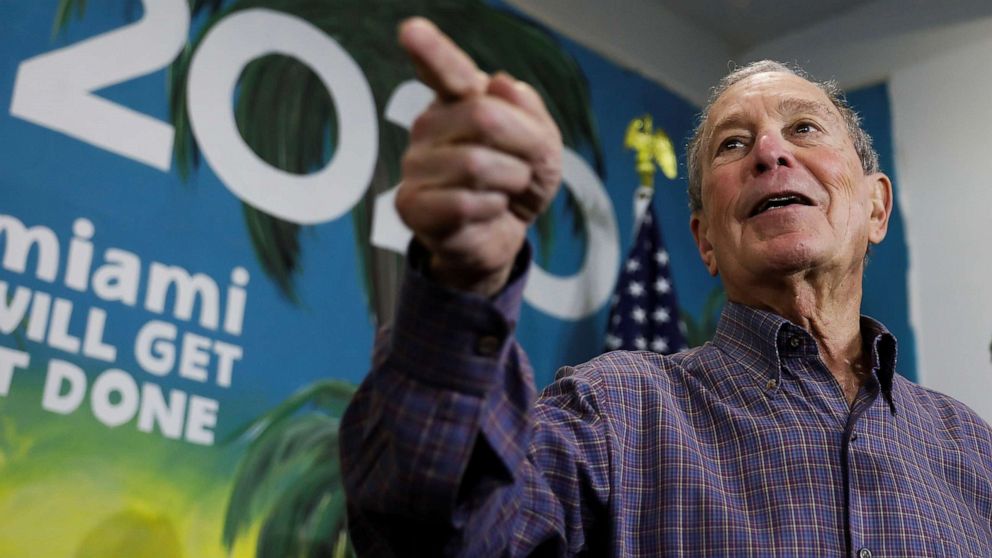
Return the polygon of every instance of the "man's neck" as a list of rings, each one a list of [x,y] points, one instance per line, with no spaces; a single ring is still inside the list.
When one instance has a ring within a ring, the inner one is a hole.
[[[870,371],[868,357],[863,350],[860,326],[861,274],[845,274],[845,279],[831,282],[830,278],[797,274],[779,279],[773,285],[764,280],[742,289],[733,289],[728,286],[728,298],[738,303],[772,312],[785,318],[808,331],[817,342],[820,356],[839,384],[849,405],[853,402]]]

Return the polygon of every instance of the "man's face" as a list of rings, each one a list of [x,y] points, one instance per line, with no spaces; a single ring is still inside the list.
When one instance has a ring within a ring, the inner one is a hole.
[[[753,75],[728,88],[715,102],[705,123],[701,159],[703,210],[693,214],[691,226],[705,264],[712,274],[720,273],[729,289],[743,288],[765,278],[807,271],[835,271],[842,277],[855,273],[859,278],[868,242],[879,243],[884,237],[891,206],[891,186],[884,174],[865,175],[842,116],[819,88],[801,78],[787,73],[770,72]]]

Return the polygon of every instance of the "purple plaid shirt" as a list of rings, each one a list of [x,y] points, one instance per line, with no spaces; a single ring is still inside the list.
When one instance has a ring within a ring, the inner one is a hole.
[[[779,316],[727,303],[715,339],[705,346],[667,357],[651,353],[613,352],[576,367],[565,367],[536,402],[530,365],[513,336],[524,282],[519,277],[494,302],[442,289],[415,272],[408,272],[394,330],[381,334],[373,369],[344,416],[341,429],[342,460],[352,540],[362,556],[701,556],[992,557],[992,429],[963,404],[913,384],[895,374],[895,338],[874,320],[862,318],[862,333],[876,365],[852,407],[819,356],[812,336]]]

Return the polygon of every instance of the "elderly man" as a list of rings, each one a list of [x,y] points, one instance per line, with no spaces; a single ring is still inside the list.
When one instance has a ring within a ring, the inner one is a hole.
[[[722,277],[729,299],[712,343],[674,355],[615,352],[562,371],[536,402],[529,363],[513,337],[529,253],[524,241],[526,227],[552,198],[560,180],[560,135],[535,91],[505,75],[486,76],[431,24],[415,19],[401,27],[400,38],[438,98],[413,127],[397,208],[417,238],[394,329],[380,337],[374,367],[342,423],[342,457],[353,540],[360,553],[372,555],[547,556],[992,556],[992,429],[962,403],[911,384],[896,374],[896,342],[880,323],[859,315],[866,250],[884,238],[892,206],[892,190],[855,115],[831,86],[810,81],[779,63],[761,62],[733,72],[719,84],[689,147],[691,227],[705,266]]]

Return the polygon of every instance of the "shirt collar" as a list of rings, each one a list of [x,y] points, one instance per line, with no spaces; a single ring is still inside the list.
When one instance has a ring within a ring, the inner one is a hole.
[[[792,356],[818,356],[818,348],[814,339],[807,331],[776,314],[728,301],[724,308],[712,343],[750,370],[766,393],[773,395],[778,391],[782,366],[781,358]],[[878,380],[880,390],[894,415],[895,407],[892,397],[892,388],[897,352],[896,339],[880,322],[862,315],[860,325],[865,347],[870,350],[873,372]]]
[[[862,336],[864,344],[870,350],[874,375],[878,380],[881,392],[889,406],[891,413],[895,416],[896,410],[892,395],[893,379],[896,370],[897,354],[897,342],[895,337],[884,325],[870,317],[862,315],[860,323]]]

